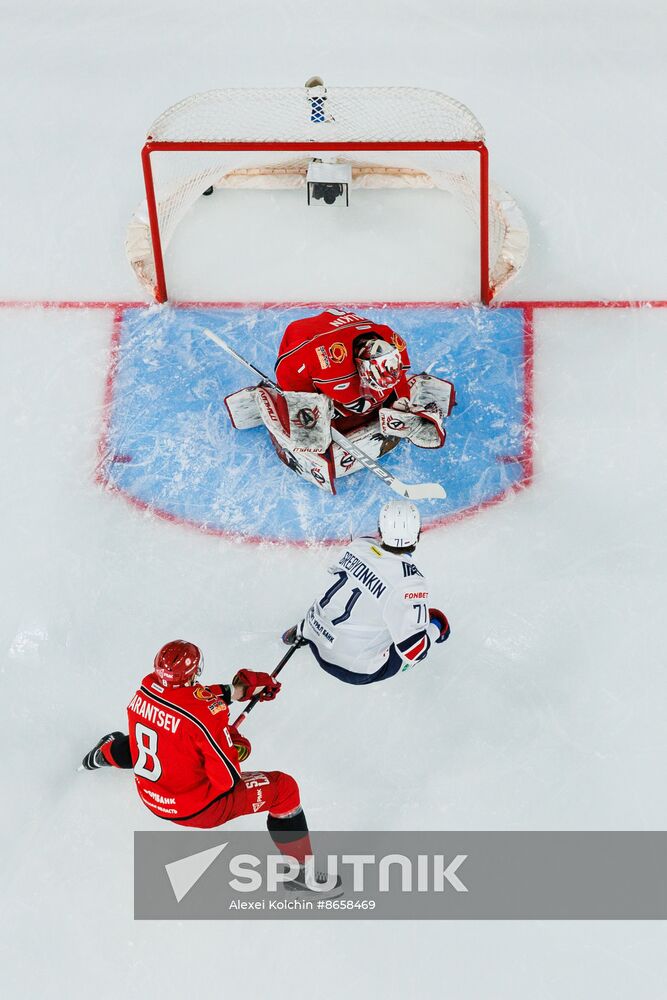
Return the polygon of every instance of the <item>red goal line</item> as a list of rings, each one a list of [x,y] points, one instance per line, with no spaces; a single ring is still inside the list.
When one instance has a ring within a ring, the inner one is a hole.
[[[480,303],[471,301],[355,301],[350,300],[342,304],[369,308],[390,307],[423,308],[486,308],[490,310],[508,308],[525,310],[550,309],[640,309],[667,308],[667,299],[602,300],[525,300],[499,301],[484,307]],[[122,311],[128,309],[155,308],[154,304],[145,301],[97,300],[86,301],[45,299],[41,300],[0,300],[0,308],[15,309],[74,310],[101,310]],[[340,303],[327,301],[232,301],[194,300],[190,301],[170,301],[167,307],[178,309],[205,308],[232,308],[237,307],[274,308],[292,306],[320,308],[324,305],[335,305]]]

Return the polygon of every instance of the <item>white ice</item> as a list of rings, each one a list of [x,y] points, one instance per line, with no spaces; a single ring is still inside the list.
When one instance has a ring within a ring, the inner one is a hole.
[[[236,665],[271,666],[282,652],[275,636],[309,603],[330,552],[243,547],[152,519],[99,490],[93,480],[112,332],[106,310],[48,310],[37,306],[0,309],[0,410],[2,425],[2,784],[0,982],[5,997],[333,997],[658,998],[665,995],[665,933],[663,923],[598,922],[342,923],[134,923],[132,915],[132,832],[159,828],[120,773],[76,774],[76,764],[101,733],[123,725],[126,700],[162,642],[178,634],[195,638],[206,651],[208,677],[228,676]],[[665,368],[667,309],[535,311],[535,483],[508,502],[425,538],[418,555],[453,623],[453,639],[423,667],[378,688],[346,688],[295,658],[276,706],[263,706],[248,724],[256,766],[284,768],[298,776],[311,827],[359,829],[664,829],[667,824],[664,635]],[[123,254],[124,229],[142,191],[138,152],[150,121],[169,104],[195,91],[224,86],[300,85],[313,72],[338,85],[407,84],[439,89],[466,102],[486,125],[493,173],[525,210],[533,240],[528,265],[506,294],[513,299],[664,299],[666,11],[658,2],[517,3],[282,2],[60,2],[4,6],[0,56],[3,73],[2,300],[132,301],[141,297]],[[430,195],[370,196],[347,214],[309,216],[297,195],[235,195],[226,210],[201,203],[175,240],[168,262],[178,297],[217,299],[453,299],[475,294],[474,230]],[[259,820],[246,817],[235,829],[262,828]]]

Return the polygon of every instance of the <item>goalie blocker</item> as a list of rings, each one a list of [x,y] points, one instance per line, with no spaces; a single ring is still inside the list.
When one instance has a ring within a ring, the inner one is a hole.
[[[331,424],[335,417],[334,402],[322,393],[300,392],[278,392],[271,384],[261,383],[257,386],[244,388],[226,397],[225,402],[233,426],[239,431],[265,425],[279,458],[302,478],[331,493],[335,493],[335,480],[364,468],[356,457],[331,439]],[[444,421],[456,403],[453,383],[422,372],[409,378],[410,399],[400,398],[390,407],[384,407],[370,416],[368,422],[348,433],[348,439],[374,459],[381,458],[395,447],[405,437],[419,448],[438,448],[444,445],[446,437]]]

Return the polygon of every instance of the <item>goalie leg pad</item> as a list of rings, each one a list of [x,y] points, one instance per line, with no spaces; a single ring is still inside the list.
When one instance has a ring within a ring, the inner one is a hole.
[[[335,493],[333,465],[331,454],[330,414],[334,407],[328,398],[312,393],[279,393],[272,386],[262,383],[254,391],[260,422],[265,424],[276,453],[281,461],[305,480],[330,493]]]
[[[290,425],[288,408],[284,397],[272,386],[260,383],[256,389],[256,395],[258,410],[262,421],[271,435],[276,437],[281,442],[289,446],[290,440],[289,431]]]
[[[318,455],[308,452],[294,453],[282,444],[272,433],[268,434],[274,446],[277,455],[285,465],[306,481],[331,494],[335,494],[334,475],[334,466],[330,447],[325,453]]]
[[[250,429],[261,425],[263,421],[257,402],[256,393],[256,387],[250,386],[237,391],[225,397],[224,401],[233,427],[239,430]]]
[[[330,398],[318,393],[287,392],[283,394],[264,384],[259,385],[256,393],[258,409],[261,418],[270,434],[274,435],[284,447],[295,453],[307,452],[317,455],[323,454],[331,443],[331,419],[333,415],[333,403]]]

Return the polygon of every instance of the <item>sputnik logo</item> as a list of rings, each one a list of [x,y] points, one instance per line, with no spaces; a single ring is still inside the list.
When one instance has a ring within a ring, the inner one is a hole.
[[[228,842],[185,857],[164,866],[170,881],[171,886],[177,901],[180,902],[201,878],[210,867],[226,846]]]

